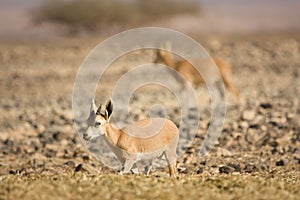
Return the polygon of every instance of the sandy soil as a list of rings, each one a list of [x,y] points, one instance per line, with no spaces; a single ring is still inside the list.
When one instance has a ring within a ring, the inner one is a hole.
[[[234,83],[242,94],[239,102],[232,93],[227,93],[227,113],[223,133],[213,151],[207,157],[198,158],[197,153],[209,121],[205,114],[200,120],[200,124],[195,143],[178,160],[179,179],[168,179],[167,169],[154,170],[149,177],[142,175],[128,175],[121,177],[115,175],[117,172],[103,165],[86,151],[73,125],[72,102],[73,85],[77,71],[84,58],[101,39],[97,38],[66,38],[42,40],[10,41],[1,41],[0,46],[0,191],[0,199],[22,198],[26,199],[59,198],[103,197],[103,199],[119,198],[128,199],[134,197],[146,198],[179,199],[186,197],[193,199],[205,198],[212,199],[245,199],[254,198],[283,199],[297,199],[299,195],[300,175],[300,111],[299,107],[300,85],[299,77],[300,71],[300,37],[295,34],[280,34],[276,35],[255,35],[231,37],[195,37],[212,55],[221,57],[231,62],[234,69]],[[131,109],[136,120],[145,115],[145,111],[139,111],[144,106],[154,102],[150,93],[149,97],[142,95],[134,99]],[[149,54],[139,55],[134,54],[116,63],[125,66],[134,61],[149,60]],[[170,108],[170,118],[176,122],[176,108]],[[123,74],[121,70],[111,72],[111,77]],[[110,78],[107,84],[112,86],[114,78]]]

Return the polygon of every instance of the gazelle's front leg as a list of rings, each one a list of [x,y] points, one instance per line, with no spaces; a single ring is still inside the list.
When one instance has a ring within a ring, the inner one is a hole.
[[[153,166],[153,160],[152,158],[148,164],[146,172],[146,174],[148,177]]]
[[[176,146],[178,142],[178,137],[176,137],[171,143],[168,147],[166,151],[164,153],[166,159],[169,167],[170,176],[176,178],[177,176],[176,162],[177,162]]]
[[[134,159],[130,159],[126,160],[119,174],[122,175],[130,172],[130,171],[136,160]]]
[[[173,162],[175,163],[171,163],[169,166],[170,174],[171,177],[176,178],[177,177],[177,173],[176,162]]]

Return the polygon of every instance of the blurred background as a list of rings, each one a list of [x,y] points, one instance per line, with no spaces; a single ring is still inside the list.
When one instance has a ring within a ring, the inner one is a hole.
[[[93,33],[111,34],[130,28],[142,26],[159,26],[172,28],[187,34],[201,34],[224,33],[228,34],[237,33],[276,32],[294,31],[300,29],[300,14],[299,10],[300,6],[300,1],[296,0],[255,0],[251,1],[243,0],[230,0],[226,1],[218,0],[186,0],[182,1],[178,0],[114,0],[110,1],[88,0],[2,0],[0,3],[0,37],[48,37],[68,34],[85,35]]]

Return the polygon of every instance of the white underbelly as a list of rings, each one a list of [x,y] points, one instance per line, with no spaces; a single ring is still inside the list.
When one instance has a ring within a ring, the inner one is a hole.
[[[134,156],[136,161],[147,160],[154,160],[156,158],[161,157],[165,150],[166,150],[165,148],[163,149],[155,152],[147,153],[139,153],[131,154],[131,156]]]

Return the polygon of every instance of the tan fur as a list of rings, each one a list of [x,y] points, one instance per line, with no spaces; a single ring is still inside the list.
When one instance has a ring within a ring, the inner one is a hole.
[[[165,156],[169,166],[170,176],[176,177],[176,149],[178,141],[179,133],[178,129],[174,123],[168,119],[160,118],[147,119],[136,122],[135,125],[130,125],[122,129],[118,129],[108,122],[110,115],[107,110],[112,110],[112,107],[101,113],[101,104],[97,112],[93,101],[92,103],[90,115],[88,121],[88,127],[83,136],[85,140],[90,140],[103,134],[108,144],[123,166],[121,173],[128,173],[137,160],[152,160],[163,155]],[[157,134],[146,128],[148,127],[152,128],[153,123],[156,128],[155,123],[163,126],[156,130]],[[139,135],[144,137],[138,137],[134,130],[146,130],[143,134]],[[101,123],[101,125],[97,125],[97,123]]]
[[[115,128],[110,124],[106,124],[106,132],[107,136],[113,144],[120,148],[125,150],[130,153],[149,153],[154,152],[165,147],[174,140],[174,139],[178,134],[178,130],[176,126],[172,121],[165,119],[160,118],[165,121],[163,127],[160,132],[150,137],[145,138],[141,138],[130,135],[126,132],[126,128],[120,130]],[[136,125],[142,127],[146,124],[151,124],[151,119],[146,119],[136,123]]]
[[[171,67],[180,73],[187,81],[191,83],[195,86],[199,86],[205,83],[203,77],[199,75],[197,70],[194,68],[192,64],[185,60],[177,60],[174,58],[172,56],[169,52],[162,50],[158,50],[157,53],[154,63],[160,63],[165,64]],[[219,70],[221,77],[224,82],[225,86],[231,91],[238,97],[239,97],[239,93],[232,83],[231,78],[232,80],[232,68],[230,64],[224,60],[220,58],[212,58]],[[210,59],[198,59],[193,61],[195,61],[195,63],[199,63],[199,67],[204,66],[205,61],[209,66]],[[204,68],[201,70],[209,70]]]

